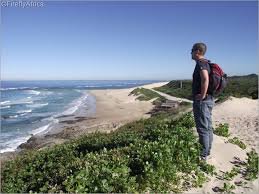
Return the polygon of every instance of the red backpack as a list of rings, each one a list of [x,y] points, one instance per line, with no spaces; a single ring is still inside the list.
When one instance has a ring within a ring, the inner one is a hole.
[[[218,64],[214,63],[211,63],[209,60],[210,70],[211,70],[209,76],[209,82],[208,93],[213,95],[214,96],[218,95],[222,93],[227,84],[227,74],[225,74]]]

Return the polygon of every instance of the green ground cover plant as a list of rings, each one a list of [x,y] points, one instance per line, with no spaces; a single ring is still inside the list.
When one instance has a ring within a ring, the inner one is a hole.
[[[222,193],[233,194],[234,192],[232,191],[236,188],[233,184],[229,183],[224,183],[223,188],[221,190]]]
[[[222,124],[221,122],[219,125],[220,126],[218,126],[214,129],[213,133],[219,136],[228,137],[230,136],[229,131],[229,125],[226,123]]]
[[[242,149],[246,149],[246,147],[245,143],[244,143],[236,137],[233,138],[228,140],[228,142],[229,142],[238,146]]]
[[[235,167],[233,167],[230,172],[225,172],[223,176],[223,177],[225,180],[229,180],[229,181],[233,180],[235,176],[236,176],[240,173],[240,169],[239,169]]]
[[[258,154],[253,148],[252,151],[248,152],[247,154],[248,158],[246,164],[246,168],[245,179],[250,180],[256,180],[254,179],[258,178],[258,168],[259,168],[258,166],[259,162],[258,158],[259,158]]]
[[[152,117],[148,119],[136,121],[123,126],[117,130],[110,133],[102,133],[98,132],[86,135],[78,139],[74,140],[39,151],[29,151],[13,160],[4,163],[1,170],[2,192],[11,193],[26,192],[74,192],[144,192],[148,191],[155,192],[181,192],[185,190],[189,187],[196,187],[201,186],[206,181],[206,177],[213,172],[213,167],[206,165],[200,169],[201,163],[199,159],[200,147],[197,138],[190,129],[194,126],[194,121],[191,114],[185,114],[176,119],[164,117]]]
[[[129,95],[139,96],[136,98],[141,101],[147,101],[152,99],[157,98],[156,100],[158,100],[155,102],[160,102],[164,100],[165,100],[165,98],[157,93],[158,92],[155,92],[149,89],[143,88],[137,88],[133,90]]]

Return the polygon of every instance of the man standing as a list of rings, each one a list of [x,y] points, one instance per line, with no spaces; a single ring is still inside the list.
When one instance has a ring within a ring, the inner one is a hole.
[[[197,130],[199,137],[199,141],[202,147],[201,154],[201,160],[206,161],[207,155],[209,157],[213,139],[213,132],[211,115],[212,113],[212,109],[214,105],[214,99],[212,95],[208,94],[209,80],[210,69],[209,60],[205,59],[204,56],[206,52],[207,48],[203,42],[194,44],[191,52],[192,56],[192,59],[196,61],[196,65],[193,74],[192,90],[193,102],[193,111]]]

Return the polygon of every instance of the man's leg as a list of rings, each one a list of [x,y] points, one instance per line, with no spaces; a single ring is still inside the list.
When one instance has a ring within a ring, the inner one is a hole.
[[[201,153],[201,157],[206,158],[209,152],[210,146],[211,148],[212,138],[213,138],[211,134],[212,131],[209,128],[209,118],[211,118],[211,114],[208,107],[208,101],[194,101],[193,108],[194,115],[197,131],[199,135],[199,141],[202,147]]]
[[[208,116],[208,121],[209,137],[209,147],[207,155],[210,155],[211,150],[212,146],[213,138],[213,132],[212,117],[212,110],[214,105],[214,101],[213,98],[209,104],[208,102],[208,106],[207,104],[209,113]]]
[[[208,157],[211,153],[211,151],[213,139],[213,130],[210,130],[209,133],[209,146],[207,154]]]
[[[210,143],[209,139],[209,135],[210,135],[208,130],[203,128],[197,128],[197,130],[199,137],[199,143],[200,143],[202,147],[201,152],[201,157],[206,158],[207,156],[208,151]]]

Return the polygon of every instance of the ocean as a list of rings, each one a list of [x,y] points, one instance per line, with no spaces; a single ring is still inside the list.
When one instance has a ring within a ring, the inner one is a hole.
[[[33,135],[40,135],[45,134],[59,125],[60,118],[67,116],[86,116],[91,113],[95,112],[95,98],[87,91],[94,89],[117,89],[134,87],[157,82],[153,80],[141,80],[99,81],[55,81],[53,80],[49,81],[43,80],[45,81],[1,81],[1,103],[0,101],[1,120],[0,153],[15,151],[19,145],[25,142]]]

